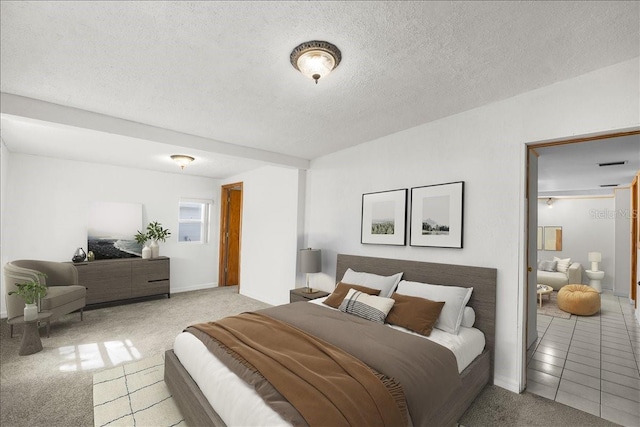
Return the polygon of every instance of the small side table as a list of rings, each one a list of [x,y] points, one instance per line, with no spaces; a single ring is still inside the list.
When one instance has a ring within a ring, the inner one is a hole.
[[[28,355],[36,353],[42,350],[42,344],[40,338],[38,327],[41,322],[47,322],[47,337],[49,337],[51,312],[40,312],[36,320],[25,322],[23,316],[16,317],[7,321],[11,328],[11,338],[13,331],[13,324],[24,324],[24,328],[19,355]]]
[[[311,293],[305,293],[306,288],[298,288],[290,290],[290,303],[302,301],[307,301],[328,296],[330,293],[323,291],[316,290]]]
[[[601,282],[605,275],[604,271],[603,271],[586,270],[585,273],[590,280],[589,281],[589,286],[593,288],[600,293],[602,292]]]
[[[553,288],[547,285],[539,284],[537,284],[537,293],[539,301],[539,307],[542,307],[542,297],[543,295],[547,295],[550,301],[551,295],[553,291]]]

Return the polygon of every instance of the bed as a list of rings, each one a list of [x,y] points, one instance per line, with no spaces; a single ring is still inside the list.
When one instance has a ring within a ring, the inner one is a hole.
[[[408,281],[460,287],[473,287],[473,291],[467,305],[475,310],[475,322],[472,327],[483,332],[485,344],[484,350],[459,372],[459,379],[445,405],[440,403],[430,416],[431,424],[446,425],[454,425],[487,383],[492,383],[493,377],[495,330],[495,295],[497,270],[489,268],[356,256],[339,254],[337,258],[336,281],[340,280],[348,269],[385,276],[389,276],[403,271],[402,279]],[[165,359],[165,380],[176,402],[189,425],[200,426],[210,425],[219,426],[226,425],[217,412],[224,413],[224,406],[233,406],[235,411],[244,412],[254,411],[256,402],[250,402],[244,398],[233,399],[236,393],[231,391],[227,392],[231,399],[227,402],[216,401],[212,404],[184,366],[174,350],[178,350],[174,345],[174,349],[168,350]],[[202,387],[215,387],[224,391],[230,375],[227,373],[216,380],[207,381]],[[190,351],[181,350],[186,365],[188,358],[198,359],[197,351]],[[211,363],[196,369],[213,371]],[[425,424],[416,421],[412,412],[411,421],[415,425]],[[287,306],[291,306],[310,303],[294,303]],[[265,421],[265,425],[275,422]]]

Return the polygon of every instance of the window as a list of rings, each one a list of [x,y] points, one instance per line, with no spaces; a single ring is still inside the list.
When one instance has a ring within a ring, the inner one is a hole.
[[[209,209],[211,202],[202,200],[181,200],[179,204],[178,239],[179,243],[207,243],[209,231]]]

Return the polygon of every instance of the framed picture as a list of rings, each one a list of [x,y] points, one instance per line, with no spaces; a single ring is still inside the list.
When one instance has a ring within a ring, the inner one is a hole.
[[[95,260],[141,257],[142,245],[136,242],[134,237],[138,230],[142,229],[142,204],[138,203],[94,202],[89,207],[87,242],[88,251],[94,252]]]
[[[363,194],[362,201],[361,243],[366,244],[374,244],[397,245],[404,246],[406,243],[406,223],[407,189],[397,190],[373,193]]]
[[[543,227],[539,226],[537,228],[537,250],[543,250]]]
[[[463,248],[463,207],[464,181],[420,187],[411,188],[411,222],[410,245],[415,246]]]
[[[544,226],[544,251],[562,251],[562,227],[558,226]]]

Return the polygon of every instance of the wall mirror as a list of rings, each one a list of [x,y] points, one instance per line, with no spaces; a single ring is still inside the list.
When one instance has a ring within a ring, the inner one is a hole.
[[[562,251],[562,227],[558,226],[544,226],[544,250],[553,251]]]

